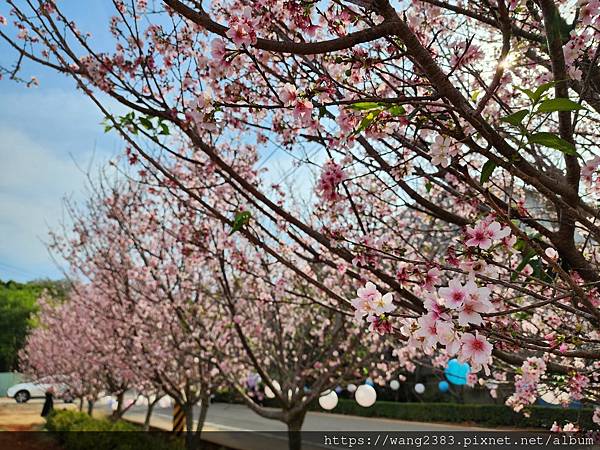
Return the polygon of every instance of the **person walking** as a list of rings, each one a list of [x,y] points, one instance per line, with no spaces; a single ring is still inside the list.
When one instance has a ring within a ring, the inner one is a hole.
[[[46,391],[45,396],[45,400],[41,414],[42,417],[47,417],[53,410],[53,390],[54,389],[50,388]]]

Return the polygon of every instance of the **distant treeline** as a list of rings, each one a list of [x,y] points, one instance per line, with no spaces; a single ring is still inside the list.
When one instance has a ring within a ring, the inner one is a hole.
[[[19,283],[12,281],[4,282],[0,280],[0,373],[18,369],[18,352],[23,346],[29,329],[35,326],[35,314],[37,310],[37,301],[43,292],[47,291],[53,299],[61,300],[65,298],[68,288],[68,283],[64,281],[38,280],[25,283]]]

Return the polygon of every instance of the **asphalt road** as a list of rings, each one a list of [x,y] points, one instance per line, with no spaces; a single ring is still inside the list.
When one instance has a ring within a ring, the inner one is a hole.
[[[245,406],[236,404],[214,403],[209,408],[204,429],[208,432],[203,434],[203,438],[224,445],[243,450],[257,450],[286,448],[284,431],[288,430],[283,423],[261,417]],[[380,431],[493,431],[489,429],[440,424],[415,422],[376,418],[368,418],[316,412],[309,412],[304,422],[303,431],[349,432]],[[162,408],[156,407],[150,424],[156,428],[171,429],[172,423],[172,408]],[[304,437],[303,450],[321,450],[325,448],[331,450],[335,447],[322,445],[322,436],[309,435]],[[124,417],[134,421],[143,422],[145,411],[145,406],[134,406]],[[254,433],[239,433],[252,431]]]

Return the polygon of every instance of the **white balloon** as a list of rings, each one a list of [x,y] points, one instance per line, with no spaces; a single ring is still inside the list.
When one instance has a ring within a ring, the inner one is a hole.
[[[338,402],[338,397],[335,391],[329,391],[329,392],[319,397],[319,405],[325,410],[331,410],[335,408],[337,406]]]
[[[265,396],[270,399],[275,398],[275,393],[271,390],[269,386],[265,386],[264,393],[265,391]],[[278,382],[274,380],[272,383],[274,387],[277,391],[281,391],[281,388]]]
[[[357,390],[357,386],[354,384],[349,384],[347,387],[347,391],[351,393],[353,393]]]
[[[414,388],[416,393],[419,394],[423,394],[425,391],[425,386],[421,383],[417,383]]]
[[[399,389],[400,388],[400,384],[398,380],[392,380],[390,383],[390,388],[395,391]]]
[[[372,406],[375,402],[377,397],[375,389],[371,385],[363,384],[357,388],[355,394],[355,398],[358,404],[363,407],[368,407]]]
[[[543,384],[539,384],[538,387],[538,392],[543,392],[541,399],[550,404],[557,405],[567,403],[569,403],[569,394],[566,392],[562,392],[557,389],[554,390]]]

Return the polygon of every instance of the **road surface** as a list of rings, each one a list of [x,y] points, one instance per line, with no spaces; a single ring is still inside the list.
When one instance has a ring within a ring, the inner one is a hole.
[[[257,450],[286,448],[285,435],[281,433],[287,430],[283,423],[261,417],[245,406],[236,404],[214,403],[209,408],[204,429],[203,439],[215,442],[219,444],[242,450]],[[496,431],[488,429],[441,424],[413,422],[380,418],[369,418],[317,412],[308,412],[304,423],[303,431],[332,432],[397,431]],[[172,423],[172,408],[162,408],[156,407],[150,424],[154,427],[164,429],[171,429]],[[322,445],[322,435],[303,436],[304,441],[303,450],[320,450],[327,449],[331,450],[335,447]],[[145,407],[141,406],[134,406],[124,417],[140,423],[144,421]]]

